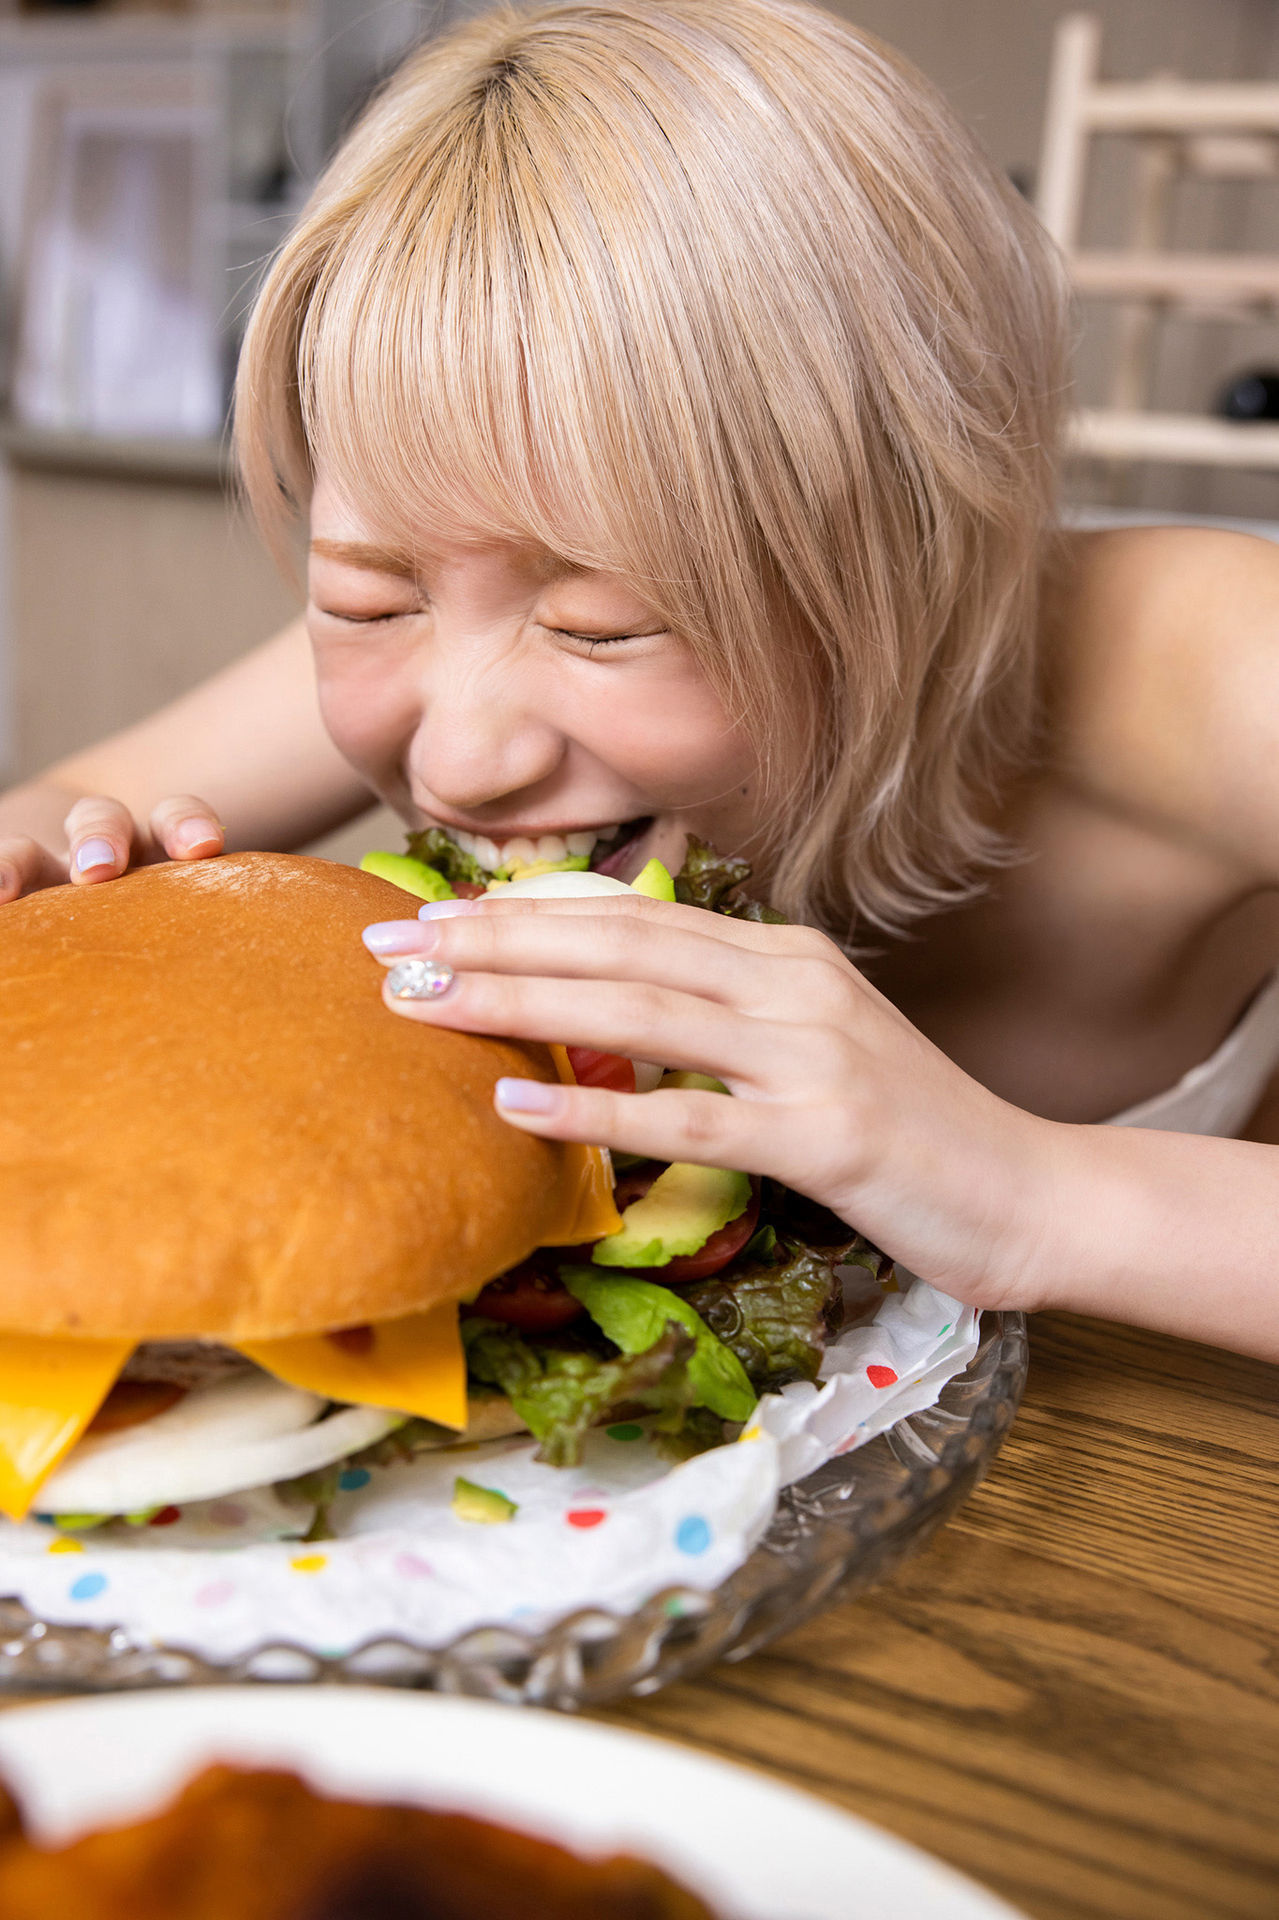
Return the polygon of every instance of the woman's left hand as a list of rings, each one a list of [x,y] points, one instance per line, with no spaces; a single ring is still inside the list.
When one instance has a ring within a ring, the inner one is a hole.
[[[733,1095],[663,1088],[643,1095],[515,1080],[498,1083],[498,1111],[511,1123],[545,1137],[594,1143],[653,1158],[717,1165],[775,1178],[827,1207],[917,1274],[976,1306],[1035,1307],[1034,1257],[1052,1181],[1052,1126],[997,1098],[957,1067],[868,982],[831,941],[812,929],[754,924],[679,905],[620,896],[549,901],[485,899],[374,932],[368,943],[387,965],[423,959],[432,965],[390,974],[383,987],[387,1004],[402,1017],[461,1030],[597,1049],[715,1076]]]

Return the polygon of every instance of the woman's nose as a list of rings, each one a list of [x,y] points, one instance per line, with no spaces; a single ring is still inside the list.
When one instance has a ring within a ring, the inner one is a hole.
[[[410,754],[412,785],[420,801],[434,800],[455,813],[472,811],[539,785],[553,774],[564,756],[565,740],[550,718],[502,697],[499,691],[473,689],[469,698],[456,688],[436,690],[425,708]]]

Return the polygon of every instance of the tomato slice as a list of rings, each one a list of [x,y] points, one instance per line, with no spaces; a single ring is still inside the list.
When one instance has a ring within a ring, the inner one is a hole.
[[[472,1304],[463,1310],[466,1314],[483,1316],[513,1327],[518,1331],[534,1335],[554,1332],[570,1324],[586,1311],[554,1275],[546,1272],[532,1261],[526,1261],[486,1285]]]
[[[579,1085],[605,1088],[612,1091],[634,1093],[636,1089],[634,1064],[629,1058],[593,1049],[569,1046],[566,1052],[576,1080]]]
[[[166,1411],[185,1397],[186,1389],[174,1383],[149,1380],[117,1381],[95,1415],[86,1431],[89,1435],[100,1435],[124,1430],[144,1423]]]
[[[373,1326],[366,1324],[357,1324],[350,1327],[329,1332],[326,1337],[340,1352],[355,1358],[365,1358],[374,1350],[375,1336]]]
[[[724,1268],[746,1245],[756,1230],[760,1208],[759,1188],[754,1182],[751,1200],[745,1211],[711,1236],[700,1249],[689,1255],[677,1256],[663,1266],[652,1270],[652,1277],[666,1284],[681,1285],[708,1277]]]

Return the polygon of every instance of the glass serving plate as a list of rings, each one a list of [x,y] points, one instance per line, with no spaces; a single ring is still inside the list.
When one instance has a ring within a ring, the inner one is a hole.
[[[720,1659],[740,1660],[836,1597],[849,1597],[879,1582],[945,1520],[981,1480],[1013,1420],[1027,1375],[1027,1337],[1024,1315],[992,1312],[983,1317],[979,1349],[966,1370],[947,1384],[935,1406],[904,1419],[867,1445],[831,1461],[784,1492],[772,1523],[758,1547],[736,1572],[712,1591],[668,1587],[630,1614],[581,1609],[537,1633],[506,1628],[474,1628],[442,1648],[381,1639],[338,1659],[283,1644],[264,1645],[244,1658],[219,1666],[178,1648],[136,1644],[126,1633],[41,1623],[16,1601],[0,1599],[0,1690],[61,1692],[240,1682],[375,1682],[568,1710],[602,1705],[628,1693],[645,1694]]]

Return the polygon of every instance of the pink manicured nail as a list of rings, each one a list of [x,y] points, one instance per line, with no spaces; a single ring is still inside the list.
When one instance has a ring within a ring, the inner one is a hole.
[[[80,845],[74,857],[74,862],[77,872],[84,873],[98,868],[113,867],[118,863],[116,850],[111,843],[103,838],[91,838]]]
[[[471,911],[479,903],[475,900],[458,898],[449,900],[431,901],[424,904],[418,911],[418,920],[427,921],[451,917]]]
[[[495,1088],[495,1098],[498,1106],[512,1112],[549,1115],[562,1108],[562,1089],[557,1085],[517,1078],[498,1078]]]
[[[425,953],[436,943],[432,929],[424,927],[416,920],[397,920],[371,924],[364,929],[362,935],[363,942],[372,954],[379,956],[412,952]]]
[[[219,829],[209,819],[193,818],[180,824],[173,833],[173,853],[176,858],[189,854],[200,847],[220,844],[221,836]]]

